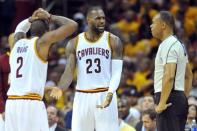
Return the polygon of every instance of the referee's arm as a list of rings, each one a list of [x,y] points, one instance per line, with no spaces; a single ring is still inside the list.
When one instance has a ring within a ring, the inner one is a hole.
[[[188,96],[192,86],[192,82],[193,76],[189,63],[186,64],[185,77],[185,87],[184,91],[186,96]]]
[[[167,63],[166,65],[165,63],[164,69],[164,73],[162,83],[162,88],[160,100],[158,106],[156,108],[156,112],[159,113],[163,112],[167,107],[171,105],[171,103],[166,103],[169,97],[171,90],[172,90],[175,76],[176,67],[176,63]]]
[[[164,67],[164,74],[162,84],[162,88],[160,102],[158,103],[165,104],[166,104],[167,101],[171,91],[172,90],[175,77],[176,65],[176,63],[167,63]]]

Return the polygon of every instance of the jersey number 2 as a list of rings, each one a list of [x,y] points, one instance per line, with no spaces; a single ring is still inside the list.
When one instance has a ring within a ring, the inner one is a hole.
[[[22,77],[22,73],[21,75],[20,72],[19,72],[23,64],[23,58],[22,57],[18,57],[17,60],[17,64],[19,64],[19,65],[16,72],[16,78],[18,78]]]
[[[87,66],[88,64],[86,71],[88,74],[93,72],[91,69],[93,62],[93,60],[92,59],[87,59],[86,62]],[[94,63],[98,66],[97,67],[94,71],[96,72],[94,73],[100,73],[101,71],[101,67],[100,63],[101,65],[100,60],[101,59],[97,58],[95,60],[94,58]]]

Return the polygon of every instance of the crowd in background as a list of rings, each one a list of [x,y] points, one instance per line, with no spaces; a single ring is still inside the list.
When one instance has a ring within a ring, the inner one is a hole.
[[[135,130],[140,131],[144,128],[147,129],[152,129],[156,128],[155,122],[154,101],[153,94],[154,92],[153,83],[154,67],[154,60],[159,42],[159,41],[151,37],[150,27],[153,17],[161,10],[167,10],[171,12],[176,19],[175,26],[176,24],[175,35],[186,45],[190,63],[193,73],[193,79],[192,90],[188,99],[190,105],[188,117],[188,126],[192,120],[197,118],[197,0],[102,0],[100,4],[104,9],[106,16],[107,30],[120,37],[124,46],[124,67],[122,73],[121,83],[117,92],[119,100],[118,105],[120,122],[120,126],[127,131]],[[8,79],[2,79],[5,74],[9,74],[9,68],[5,71],[3,67],[2,61],[8,60],[9,54],[9,42],[13,40],[8,39],[9,34],[13,32],[18,23],[25,18],[29,17],[34,10],[42,5],[38,0],[0,0],[0,64],[0,99],[7,99],[4,95],[8,88],[8,84],[1,84]],[[72,109],[72,105],[75,89],[74,89],[76,82],[75,80],[64,94],[60,100],[56,101],[49,97],[50,90],[46,90],[46,92],[44,100],[47,105],[54,105],[58,110],[56,113],[58,119],[56,119],[60,126],[70,129],[71,127]],[[68,4],[74,2],[72,6],[68,5],[66,9],[62,3],[64,0],[55,1],[54,7],[51,9],[50,13],[61,15],[66,15],[78,22],[79,26],[78,34],[86,30],[86,11],[90,3],[96,4],[92,1],[84,0],[67,0]],[[66,62],[65,55],[65,47],[67,40],[60,42],[51,48],[49,58],[48,76],[47,78],[46,87],[56,86],[65,67]],[[51,24],[50,27],[55,29],[56,25]],[[46,4],[51,2],[54,0],[47,0]]]

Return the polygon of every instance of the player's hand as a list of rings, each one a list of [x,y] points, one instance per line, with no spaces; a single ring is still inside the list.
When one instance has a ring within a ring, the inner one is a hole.
[[[52,97],[58,100],[61,96],[62,96],[63,92],[60,88],[56,87],[52,87],[52,89],[50,95]]]
[[[106,97],[104,102],[100,105],[95,106],[98,108],[102,108],[101,109],[105,108],[109,106],[111,102],[113,97],[113,93],[109,92]]]
[[[160,104],[156,106],[155,111],[159,114],[166,110],[168,107],[172,105],[172,103],[164,104],[162,104],[158,103]]]
[[[33,22],[35,20],[39,19],[43,19],[43,18],[39,16],[44,10],[42,8],[38,8],[40,9],[35,10],[32,15],[33,16],[29,17],[29,22]]]
[[[37,9],[37,10],[33,12],[32,16],[29,18],[29,22],[32,22],[38,19],[40,19],[49,20],[50,16],[50,14],[45,10],[41,8]]]
[[[29,22],[31,22],[31,23],[36,20],[40,18],[35,15],[40,11],[36,10],[36,12],[35,10],[30,18],[29,16]]]
[[[38,17],[40,19],[48,20],[50,17],[50,13],[49,13],[45,10],[41,8],[39,8],[36,13],[36,17]]]

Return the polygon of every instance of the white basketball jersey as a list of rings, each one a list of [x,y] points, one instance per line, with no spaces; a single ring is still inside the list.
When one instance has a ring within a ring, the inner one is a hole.
[[[31,39],[22,39],[16,42],[16,43],[10,54],[10,61],[11,71],[10,78],[11,84],[10,82],[10,87],[7,94],[10,95],[19,95],[19,96],[28,94],[29,93],[36,93],[40,95],[42,97],[44,93],[44,89],[46,81],[48,63],[40,59],[38,53],[37,55],[36,42],[38,38],[39,37],[35,37]]]
[[[86,39],[85,33],[82,33],[78,35],[78,43],[76,48],[77,64],[77,85],[76,89],[83,90],[87,90],[92,89],[105,87],[106,89],[109,85],[109,84],[111,77],[111,52],[109,40],[110,33],[105,31],[99,39],[95,42],[91,42]]]

